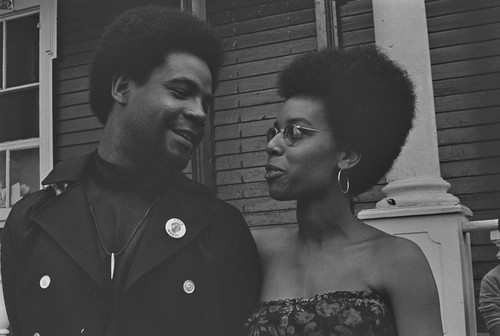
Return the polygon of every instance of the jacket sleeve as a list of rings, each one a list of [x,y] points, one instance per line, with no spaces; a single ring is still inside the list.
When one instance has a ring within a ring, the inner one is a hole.
[[[1,272],[4,297],[6,308],[11,330],[12,330],[14,335],[20,335],[19,316],[18,302],[16,298],[18,291],[17,287],[18,263],[19,248],[14,229],[17,227],[20,217],[15,215],[14,210],[12,210],[7,220],[2,233],[1,252]]]
[[[245,335],[243,325],[257,307],[260,295],[262,278],[262,273],[256,245],[247,224],[237,209],[237,216],[232,216],[235,221],[231,224],[237,226],[238,230],[236,236],[231,245],[229,252],[225,254],[225,259],[220,273],[221,277],[222,291],[222,306],[225,325],[223,331],[224,335]]]
[[[32,213],[48,202],[55,194],[51,191],[41,190],[34,193],[26,195],[17,203],[13,206],[4,226],[2,233],[1,248],[1,259],[0,259],[2,283],[5,303],[10,326],[14,336],[21,335],[21,321],[20,312],[22,308],[18,300],[18,294],[21,292],[18,287],[19,283],[18,278],[20,270],[22,266],[19,260],[22,252],[22,240],[28,231],[30,224],[29,220]]]

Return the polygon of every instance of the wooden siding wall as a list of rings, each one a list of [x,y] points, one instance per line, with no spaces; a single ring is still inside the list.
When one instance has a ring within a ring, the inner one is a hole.
[[[430,45],[441,170],[442,177],[451,184],[450,192],[455,195],[475,213],[472,220],[491,219],[500,217],[500,2],[495,0],[466,1],[448,0],[426,1],[427,19]],[[488,232],[471,233],[472,246],[473,270],[475,283],[476,305],[480,281],[486,272],[498,264],[496,257],[498,250],[490,241]],[[483,319],[478,315],[478,331],[486,332]]]
[[[265,151],[265,131],[271,126],[282,101],[277,95],[276,82],[279,71],[297,55],[317,49],[314,4],[314,0],[284,0],[280,1],[260,0],[235,1],[227,0],[213,0],[208,3],[208,18],[224,41],[227,52],[226,62],[221,75],[221,82],[216,94],[213,123],[216,187],[218,196],[239,208],[250,226],[295,223],[295,201],[284,202],[272,200],[268,195],[263,168],[267,158]],[[357,0],[339,4],[342,47],[374,43],[373,21],[371,0]],[[357,200],[357,211],[363,208],[371,207],[380,194],[380,185],[373,190],[362,195]]]
[[[295,222],[295,202],[278,202],[268,198],[267,185],[264,179],[264,166],[267,157],[265,151],[265,133],[272,124],[281,101],[276,90],[276,80],[280,69],[297,55],[317,48],[314,4],[314,0],[283,0],[279,1],[261,0],[210,0],[208,4],[208,19],[223,39],[227,54],[225,64],[222,70],[220,85],[216,93],[213,122],[213,130],[217,195],[240,209],[250,226],[291,223]]]
[[[54,157],[56,162],[73,156],[89,152],[96,148],[100,138],[102,126],[91,112],[88,102],[88,67],[92,53],[96,47],[104,28],[111,20],[111,14],[110,9],[102,9],[102,13],[96,12],[98,8],[96,3],[87,5],[79,4],[77,0],[58,2],[58,56],[54,63]]]

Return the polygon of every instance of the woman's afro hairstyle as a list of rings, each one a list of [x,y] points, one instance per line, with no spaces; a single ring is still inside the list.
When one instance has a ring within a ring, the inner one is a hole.
[[[412,126],[415,113],[415,97],[413,85],[406,71],[374,46],[365,46],[342,49],[328,48],[298,57],[288,65],[280,75],[278,82],[280,96],[286,99],[301,95],[314,97],[323,101],[327,112],[327,117],[339,143],[344,149],[354,151],[361,155],[361,161],[347,172],[350,180],[350,195],[355,196],[369,189],[379,181],[389,170],[398,156]]]
[[[221,40],[216,36],[212,28],[200,20],[193,16],[171,7],[156,5],[147,5],[149,6],[138,7],[126,11],[114,20],[106,30],[92,59],[90,69],[90,107],[104,125],[113,104],[113,99],[111,95],[111,83],[115,75],[126,74],[133,80],[141,84],[145,83],[153,70],[162,64],[169,53],[177,51],[190,53],[202,59],[210,68],[214,91],[218,82],[218,73],[223,61],[224,53]]]

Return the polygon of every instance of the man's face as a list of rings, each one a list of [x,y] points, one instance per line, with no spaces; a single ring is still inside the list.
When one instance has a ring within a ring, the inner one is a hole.
[[[120,148],[127,148],[128,155],[134,156],[131,161],[142,164],[136,160],[142,160],[146,162],[166,164],[176,169],[181,170],[186,166],[190,155],[203,138],[205,123],[212,101],[212,80],[210,71],[206,63],[195,55],[183,52],[171,52],[165,59],[164,63],[152,71],[151,75],[143,85],[130,80],[125,107],[119,117],[120,123],[121,144]]]

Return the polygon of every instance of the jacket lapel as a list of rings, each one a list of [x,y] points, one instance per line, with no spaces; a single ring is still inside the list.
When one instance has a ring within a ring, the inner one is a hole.
[[[85,197],[83,184],[76,183],[32,216],[31,219],[40,225],[61,247],[67,254],[91,276],[101,287],[105,287],[105,278],[98,251],[99,247],[95,234],[95,226]]]
[[[216,218],[216,212],[208,206],[185,195],[177,190],[173,189],[161,195],[158,202],[152,210],[139,244],[136,253],[133,257],[133,261],[125,284],[124,292],[126,292],[140,277],[166,260],[178,251],[186,246],[206,229]],[[186,231],[183,237],[177,238],[173,238],[168,235],[165,229],[166,222],[173,217],[181,220],[186,225]]]

